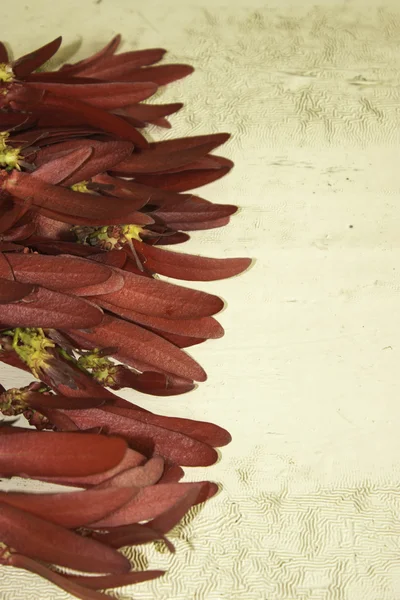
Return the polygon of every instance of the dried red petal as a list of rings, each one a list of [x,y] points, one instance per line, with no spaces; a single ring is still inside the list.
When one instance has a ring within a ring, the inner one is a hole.
[[[14,428],[2,427],[0,431],[0,473],[4,475],[11,475],[22,474],[35,476],[60,477],[70,477],[85,476],[104,472],[117,466],[123,459],[126,449],[126,443],[122,438],[109,437],[87,434],[43,432],[29,431],[10,436],[6,435],[7,431]]]
[[[101,572],[118,574],[128,572],[130,568],[130,563],[125,557],[108,547],[87,537],[83,537],[54,524],[0,501],[0,537],[2,542],[19,552],[33,558],[78,570],[97,573]]]

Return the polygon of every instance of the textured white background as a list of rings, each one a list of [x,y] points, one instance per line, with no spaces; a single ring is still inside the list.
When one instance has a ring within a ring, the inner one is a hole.
[[[194,479],[210,478],[223,483],[224,490],[174,533],[178,553],[173,557],[149,546],[134,555],[141,566],[170,569],[164,579],[124,591],[124,599],[191,600],[400,600],[399,360],[400,350],[399,318],[400,134],[400,9],[395,0],[369,4],[328,0],[324,2],[275,3],[208,0],[201,2],[110,0],[46,0],[3,2],[1,6],[1,35],[19,55],[63,33],[65,40],[64,58],[80,58],[100,48],[116,32],[124,34],[124,49],[158,46],[169,48],[168,61],[193,63],[197,73],[160,93],[162,101],[186,101],[186,108],[173,119],[173,132],[151,131],[155,139],[229,130],[234,136],[222,151],[238,165],[230,176],[200,191],[207,199],[238,204],[243,208],[227,229],[196,233],[186,249],[209,256],[251,255],[258,261],[245,276],[197,286],[225,297],[228,307],[220,316],[227,333],[224,339],[191,349],[193,355],[208,369],[209,381],[187,396],[170,400],[139,397],[147,407],[165,413],[215,421],[231,430],[235,441],[223,451],[221,463],[207,470],[191,470],[187,475]],[[5,568],[0,570],[0,600],[66,599],[70,597],[35,577]],[[17,384],[16,374],[2,367],[2,383]]]

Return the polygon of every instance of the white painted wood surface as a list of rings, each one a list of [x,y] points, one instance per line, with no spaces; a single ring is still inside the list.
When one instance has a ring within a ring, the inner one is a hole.
[[[284,3],[205,0],[201,2],[109,0],[55,2],[48,0],[1,3],[1,35],[19,55],[63,33],[66,60],[75,49],[77,59],[101,47],[115,32],[123,33],[125,49],[156,46],[169,48],[168,61],[193,63],[197,73],[161,92],[162,102],[185,101],[187,107],[172,119],[172,131],[151,130],[155,139],[220,131],[234,134],[222,152],[237,163],[232,175],[201,190],[203,197],[243,207],[227,229],[195,233],[184,250],[217,257],[251,255],[257,262],[247,274],[227,281],[192,285],[225,297],[228,308],[219,316],[226,330],[225,338],[190,350],[206,368],[210,379],[192,394],[172,399],[139,398],[147,407],[170,414],[215,421],[231,430],[235,441],[223,450],[220,464],[208,469],[187,470],[192,479],[210,478],[223,484],[223,491],[175,533],[178,554],[172,557],[149,547],[134,554],[141,567],[170,569],[163,579],[126,590],[121,598],[170,600],[400,600],[400,512],[399,425],[400,294],[399,255],[400,215],[400,6],[394,1],[356,2]],[[4,568],[0,570],[0,600],[62,600],[70,597],[35,577]],[[2,367],[2,384],[17,385],[16,372]]]

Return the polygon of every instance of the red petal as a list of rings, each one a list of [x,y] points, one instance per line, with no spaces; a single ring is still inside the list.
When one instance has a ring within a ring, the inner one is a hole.
[[[172,530],[175,526],[179,524],[190,508],[198,502],[200,492],[197,487],[193,487],[170,508],[148,523],[144,526],[165,534]]]
[[[25,511],[36,516],[69,529],[74,529],[105,517],[120,508],[134,497],[138,492],[132,487],[117,487],[106,489],[101,489],[55,494],[35,494],[4,492],[0,492],[0,501]]]
[[[160,85],[164,85],[185,77],[193,72],[194,68],[188,65],[180,64],[172,64],[143,68],[132,68],[129,63],[116,68],[112,67],[100,68],[96,70],[95,75],[96,79],[113,80],[117,79],[120,81],[150,81]]]
[[[39,151],[35,161],[37,165],[41,165],[59,159],[61,163],[65,160],[69,160],[70,152],[85,148],[91,148],[93,152],[89,161],[86,162],[72,174],[63,178],[63,185],[70,186],[83,180],[88,180],[93,176],[101,172],[109,169],[113,166],[131,155],[133,147],[130,142],[118,141],[101,142],[94,140],[79,139],[77,140],[70,140],[60,144],[48,146]],[[34,171],[33,175],[36,175],[38,171]]]
[[[231,170],[229,166],[224,168],[207,170],[193,171],[185,171],[177,173],[154,175],[141,174],[135,176],[135,180],[139,183],[152,186],[166,190],[177,192],[182,192],[203,186],[213,182],[221,178]]]
[[[139,545],[162,540],[170,552],[174,554],[175,550],[173,545],[162,533],[144,525],[135,523],[113,528],[108,533],[93,533],[93,538],[112,547],[117,549],[126,546]]]
[[[57,109],[61,114],[64,112],[71,113],[80,117],[84,123],[93,127],[102,129],[102,130],[120,137],[121,139],[130,141],[140,148],[145,148],[148,144],[145,138],[132,126],[122,119],[102,109],[78,100],[70,98],[60,97],[47,92],[42,102],[41,110],[48,108]]]
[[[153,365],[167,372],[189,379],[197,381],[206,381],[206,375],[203,369],[190,357],[182,351],[158,336],[132,323],[120,320],[107,315],[97,327],[89,332],[82,330],[78,332],[79,337],[98,346],[107,347],[111,346],[119,349],[114,355],[127,357],[131,356],[138,360],[145,362],[149,365]]]
[[[188,148],[172,150],[167,146],[163,146],[159,147],[155,144],[150,145],[149,149],[134,154],[129,158],[114,166],[112,170],[117,173],[121,172],[122,174],[131,173],[153,173],[175,169],[197,160],[207,154],[217,146],[221,139],[225,139],[227,137],[221,134],[221,138],[211,140],[202,144],[188,144]]]
[[[95,409],[90,409],[85,411],[68,411],[68,415],[81,429],[99,425],[107,428],[109,433],[123,436],[136,450],[147,455],[155,453],[160,455],[171,461],[184,466],[208,466],[215,463],[218,458],[216,451],[210,446],[184,434],[137,419],[134,412],[126,408],[127,413],[121,414],[115,411],[124,409],[109,410]],[[137,416],[141,411],[136,411]]]
[[[7,256],[10,265],[17,280],[23,283],[43,285],[50,289],[58,291],[65,291],[91,287],[107,282],[113,272],[109,267],[93,261],[67,255],[53,256],[34,254],[18,254],[14,253]]]
[[[56,219],[62,221],[68,218],[67,222],[77,223],[83,218],[102,225],[116,223],[131,222],[132,211],[129,200],[120,199],[117,203],[111,203],[107,197],[95,196],[74,191],[58,186],[51,185],[33,177],[28,174],[14,171],[5,183],[6,189],[16,198],[22,200],[26,198],[31,198],[35,206],[42,208],[43,214],[56,215]]]
[[[126,449],[126,442],[119,438],[111,438],[91,434],[42,432],[31,431],[14,436],[0,435],[0,473],[6,476],[20,474],[49,477],[80,477],[104,472],[117,466],[123,459]],[[3,427],[0,431],[4,435]]]
[[[94,475],[79,476],[71,477],[60,476],[56,477],[40,477],[40,479],[47,481],[51,483],[56,483],[64,485],[70,485],[76,487],[82,487],[84,488],[100,484],[111,479],[119,474],[137,467],[146,461],[145,456],[129,448],[128,448],[123,458],[118,465],[110,469]]]
[[[128,572],[130,568],[129,561],[120,554],[92,539],[78,535],[59,526],[2,502],[0,502],[0,535],[3,542],[17,551],[37,559],[78,570],[92,572],[121,573]]]
[[[183,107],[183,103],[174,103],[170,104],[162,104],[158,105],[152,104],[135,104],[128,107],[124,107],[123,113],[128,115],[139,120],[147,122],[158,118],[173,114],[178,111]]]
[[[231,136],[229,133],[219,133],[215,134],[210,134],[177,138],[169,139],[153,143],[150,144],[149,149],[161,153],[167,153],[188,150],[197,147],[201,147],[204,145],[210,145],[213,149],[227,142]]]
[[[118,34],[104,47],[96,53],[87,58],[72,64],[64,64],[60,69],[61,73],[68,72],[68,75],[71,75],[73,71],[80,71],[91,66],[101,62],[107,57],[114,55],[120,44],[122,35]]]
[[[185,221],[177,222],[168,222],[168,226],[172,229],[179,230],[190,231],[205,230],[222,227],[226,226],[230,221],[230,217],[224,217],[220,219],[210,220],[206,220],[199,222],[189,222]],[[157,245],[165,245],[169,238],[163,238],[157,242]]]
[[[232,439],[228,431],[212,423],[182,418],[165,416],[146,411],[140,411],[133,408],[122,408],[109,405],[102,407],[102,410],[137,420],[183,434],[213,447],[219,447],[227,445]]]
[[[220,311],[223,307],[223,301],[216,296],[200,291],[187,288],[158,280],[124,272],[125,285],[122,289],[115,293],[99,296],[98,301],[104,301],[115,306],[138,312],[144,315],[150,315],[155,317],[177,319],[193,319],[212,315]],[[165,252],[168,256],[171,252]],[[146,244],[146,253],[148,247]]]
[[[230,216],[237,211],[237,207],[233,205],[225,205],[212,203],[197,197],[185,197],[175,204],[170,203],[163,206],[155,211],[155,216],[159,217],[169,224],[177,222],[191,223],[195,223],[219,219]]]
[[[72,98],[76,98],[89,103],[110,110],[122,106],[127,106],[146,99],[157,91],[158,87],[155,83],[149,82],[114,82],[92,83],[75,83],[71,84],[67,83],[37,82],[28,84],[35,89],[46,90],[53,93],[58,96]]]
[[[246,258],[238,258],[216,259],[184,254],[165,250],[136,241],[133,242],[137,251],[146,257],[146,267],[162,275],[186,280],[211,281],[231,277],[240,273],[247,269],[253,260]]]
[[[91,528],[116,527],[150,519],[154,519],[166,511],[170,509],[192,489],[196,489],[198,494],[198,502],[203,501],[215,493],[215,489],[211,485],[204,482],[198,483],[181,483],[159,484],[142,488],[137,496],[123,507],[104,519],[95,523],[91,524]]]
[[[191,336],[196,338],[209,339],[216,339],[224,336],[224,330],[216,320],[211,317],[207,317],[196,319],[169,319],[145,315],[132,310],[121,308],[100,300],[98,303],[101,307],[128,320],[158,331],[163,331],[184,336]]]
[[[37,69],[50,59],[58,50],[62,42],[62,38],[60,35],[58,38],[36,50],[23,56],[14,62],[12,64],[13,72],[17,78],[22,79]]]
[[[94,149],[89,146],[72,151],[68,154],[43,164],[32,173],[32,177],[38,178],[45,182],[53,184],[59,184],[70,176],[87,162],[93,153]]]
[[[118,383],[121,388],[113,388],[116,389],[120,389],[125,387],[129,387],[143,393],[151,394],[157,396],[168,396],[182,394],[187,392],[193,390],[195,386],[193,382],[181,383],[176,383],[164,374],[154,371],[146,371],[142,373],[135,373],[127,368],[119,379]]]
[[[149,65],[159,61],[165,54],[166,50],[159,48],[155,48],[153,49],[148,49],[135,51],[131,51],[104,58],[95,65],[87,65],[80,72],[80,76],[87,77],[98,77],[98,72],[109,68],[113,70],[115,79],[117,79],[118,73],[119,72],[117,68],[121,66],[125,68],[129,65],[129,68],[135,68]]]
[[[129,488],[133,486],[139,488],[156,484],[162,476],[164,469],[164,459],[160,456],[154,456],[147,461],[144,465],[129,469],[116,475],[110,479],[104,482],[96,487],[97,490],[112,488]]]

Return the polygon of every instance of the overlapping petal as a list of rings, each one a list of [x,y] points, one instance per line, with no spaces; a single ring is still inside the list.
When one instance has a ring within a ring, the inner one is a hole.
[[[160,415],[118,397],[111,391],[127,387],[154,395],[174,395],[192,390],[196,381],[204,381],[207,373],[182,349],[224,335],[215,316],[224,305],[219,297],[160,280],[158,275],[192,281],[210,281],[234,276],[248,268],[251,260],[203,258],[159,248],[187,241],[190,231],[225,226],[237,207],[214,203],[186,192],[226,175],[234,163],[212,153],[230,137],[225,133],[150,142],[141,130],[148,124],[170,127],[167,117],[182,108],[182,104],[141,104],[161,86],[191,74],[193,68],[179,64],[158,64],[166,50],[156,48],[116,54],[121,38],[117,36],[95,55],[51,72],[37,71],[59,50],[61,37],[12,62],[0,42],[0,361],[32,373],[39,380],[22,389],[0,390],[0,411],[9,416],[23,415],[39,432],[6,425],[0,428],[0,474],[63,484],[83,491],[35,494],[0,491],[0,563],[25,569],[44,577],[79,598],[96,600],[109,597],[97,590],[146,581],[162,575],[162,571],[133,572],[118,547],[161,540],[173,551],[173,546],[165,536],[194,504],[210,499],[219,488],[210,482],[182,483],[183,466],[209,466],[218,460],[217,448],[230,442],[229,432],[211,423]],[[99,574],[94,577],[64,574],[42,562]]]

